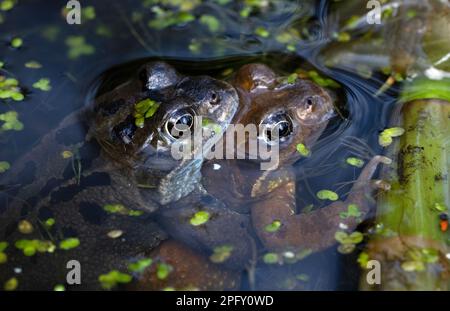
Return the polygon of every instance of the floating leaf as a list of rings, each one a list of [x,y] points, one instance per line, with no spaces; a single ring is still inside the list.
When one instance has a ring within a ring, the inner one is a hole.
[[[296,73],[292,73],[294,74],[290,74],[287,78],[287,80],[286,80],[288,84],[293,84],[297,81],[298,77],[298,74]]]
[[[447,206],[444,204],[439,203],[435,203],[434,208],[437,211],[442,212],[446,212],[447,210]],[[1,164],[0,166],[0,173],[1,171]]]
[[[270,34],[268,30],[261,26],[260,26],[255,29],[255,34],[263,38],[265,38],[269,37]]]
[[[165,263],[159,263],[157,266],[156,271],[156,275],[158,279],[162,280],[166,279],[173,269],[174,268],[170,265]]]
[[[356,248],[355,244],[340,244],[338,248],[338,252],[342,254],[348,254],[352,253],[355,249]]]
[[[7,99],[9,98],[15,101],[21,101],[25,98],[21,91],[18,80],[13,78],[7,78],[3,76],[0,76],[0,99]]]
[[[95,8],[92,6],[87,6],[81,10],[81,15],[83,20],[91,20],[95,19],[96,15]]]
[[[114,214],[117,214],[131,216],[140,216],[144,213],[141,211],[130,210],[123,205],[121,204],[106,204],[108,205],[104,205],[103,208],[106,212]]]
[[[219,246],[214,248],[213,252],[215,252],[210,256],[210,260],[215,263],[221,263],[225,261],[230,257],[233,250],[234,249],[233,246],[227,245],[222,245],[224,246]]]
[[[33,256],[38,252],[42,253],[47,252],[53,252],[55,248],[54,244],[50,241],[32,240],[23,239],[15,242],[15,247],[18,249],[22,250],[23,254],[26,256]]]
[[[94,53],[95,52],[95,48],[91,45],[90,45],[85,42],[85,38],[82,36],[68,36],[65,42],[68,47],[69,47],[68,56],[71,59],[76,59],[84,55],[90,55]]]
[[[17,0],[4,0],[0,2],[0,10],[4,11],[8,11],[14,8],[14,7],[17,2]]]
[[[3,264],[7,262],[7,256],[4,252],[0,252],[0,264]]]
[[[116,270],[113,270],[109,272],[110,273],[99,275],[98,279],[104,289],[111,289],[119,284],[123,284],[131,282],[132,278],[132,276],[128,274],[124,273],[122,273]]]
[[[363,167],[365,162],[361,159],[354,157],[350,157],[346,159],[346,163],[352,166],[358,167],[359,168]]]
[[[24,234],[28,234],[32,233],[34,229],[32,224],[27,220],[23,220],[18,223],[18,229],[20,233]]]
[[[306,157],[310,156],[310,152],[311,153],[309,149],[302,143],[298,144],[297,143],[296,149],[302,156]]]
[[[20,48],[23,44],[23,39],[16,37],[18,38],[13,38],[10,43],[11,45],[11,47],[16,48]]]
[[[276,220],[272,222],[272,223],[265,226],[265,231],[272,233],[276,232],[280,229],[281,225],[281,222],[278,220]]]
[[[30,61],[26,63],[25,62],[25,67],[31,69],[38,69],[42,68],[42,66],[39,62],[35,61]]]
[[[3,242],[0,242],[0,252],[3,252],[8,247],[9,243],[5,241],[1,241]]]
[[[356,231],[349,235],[345,232],[341,231],[339,231],[335,233],[335,238],[339,243],[344,244],[357,244],[361,242],[363,242],[362,241],[364,237],[362,233],[357,231]]]
[[[361,215],[360,209],[359,209],[358,205],[354,204],[349,204],[347,207],[347,212],[341,212],[340,214],[340,218],[345,219],[351,217],[360,217]]]
[[[58,285],[55,285],[53,290],[56,291],[64,291],[66,290],[64,285],[60,284],[56,284]]]
[[[68,150],[64,150],[66,151],[62,151],[61,154],[62,158],[64,159],[68,159],[73,157],[73,152],[72,152]]]
[[[308,282],[309,280],[309,276],[306,274],[300,274],[296,276],[296,279],[303,282]]]
[[[367,265],[370,259],[369,256],[366,252],[361,252],[358,257],[357,261],[362,269],[367,269]]]
[[[337,201],[339,198],[338,194],[330,190],[322,190],[317,193],[317,197],[322,200],[326,200]]]
[[[210,214],[206,211],[200,211],[196,213],[195,213],[191,219],[190,220],[190,224],[194,226],[199,226],[206,223],[209,219],[210,218]]]
[[[386,147],[393,143],[393,139],[391,138],[402,136],[405,132],[406,131],[402,128],[398,127],[392,127],[394,128],[389,128],[380,133],[379,138],[379,143],[381,146]]]
[[[423,262],[419,261],[406,261],[402,263],[401,266],[404,271],[410,272],[417,271],[417,272],[426,270],[425,269],[425,266]]]
[[[128,266],[128,270],[137,273],[141,273],[154,262],[153,261],[151,258],[145,258],[147,259],[142,259],[135,262],[129,264]]]
[[[1,114],[0,115],[0,121],[2,121],[5,123],[1,126],[1,130],[6,130],[4,131],[12,130],[19,131],[23,129],[23,124],[18,120],[18,116],[17,112],[13,111],[8,111],[8,112]]]
[[[46,78],[42,78],[36,82],[32,85],[33,87],[42,91],[50,91],[51,89],[50,80]]]
[[[54,218],[51,218],[47,219],[44,223],[44,224],[47,228],[51,228],[55,223],[55,219]]]
[[[0,173],[3,173],[10,169],[10,164],[8,162],[4,161],[0,161]]]
[[[80,244],[80,242],[78,238],[69,238],[60,242],[59,247],[64,250],[69,250],[78,247]]]
[[[135,104],[135,110],[134,117],[136,118],[135,125],[141,128],[144,126],[144,120],[153,117],[153,116],[159,108],[160,104],[150,99],[145,99]]]
[[[199,20],[201,24],[202,24],[208,27],[209,31],[213,32],[217,32],[220,28],[220,23],[218,19],[215,16],[206,14],[204,15],[202,15]]]
[[[175,12],[167,10],[163,10],[162,8],[156,6],[151,9],[155,14],[155,16],[148,24],[149,27],[159,30],[175,25],[180,26],[186,24],[195,20],[195,16],[187,12]]]
[[[263,258],[264,263],[269,264],[273,264],[278,263],[279,259],[278,254],[274,253],[268,253],[264,255]]]
[[[115,239],[121,237],[123,235],[123,231],[121,230],[112,230],[107,233],[107,236],[113,239]]]
[[[4,283],[4,290],[7,291],[13,291],[17,289],[19,283],[17,279],[18,278],[12,277],[14,278],[11,278]]]

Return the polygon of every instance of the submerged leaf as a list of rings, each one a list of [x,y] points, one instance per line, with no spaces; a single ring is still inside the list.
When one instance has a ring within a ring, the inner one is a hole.
[[[196,213],[195,213],[191,219],[190,220],[191,225],[195,226],[199,226],[206,223],[209,219],[210,218],[210,214],[206,211],[200,211]]]

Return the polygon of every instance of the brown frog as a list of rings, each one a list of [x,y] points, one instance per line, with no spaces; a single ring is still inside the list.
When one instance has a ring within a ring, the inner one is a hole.
[[[379,156],[374,157],[362,172],[345,202],[336,202],[327,207],[305,214],[298,213],[295,196],[296,180],[292,164],[302,157],[297,148],[300,143],[307,149],[311,148],[325,129],[333,114],[333,101],[327,91],[310,81],[299,79],[292,83],[280,78],[267,66],[260,64],[251,64],[241,67],[232,81],[240,96],[240,105],[232,123],[266,125],[256,138],[272,145],[277,138],[279,143],[279,160],[277,169],[262,171],[260,166],[262,159],[250,160],[212,160],[204,164],[202,171],[202,182],[210,197],[200,205],[191,205],[160,210],[158,221],[170,234],[182,244],[171,244],[173,252],[188,245],[213,256],[222,247],[227,246],[229,252],[221,265],[232,271],[240,271],[251,262],[255,263],[257,254],[257,243],[253,238],[255,234],[266,250],[273,251],[299,251],[305,249],[318,251],[335,244],[334,236],[343,220],[338,216],[351,203],[358,204],[363,215],[369,211],[366,196],[368,189],[372,187],[371,179],[379,163],[390,163],[387,158]],[[193,286],[197,288],[210,289],[200,282],[201,275],[183,279],[177,274],[178,270],[174,261],[174,275],[164,282],[157,282],[149,288],[155,289],[159,286]],[[207,212],[210,217],[208,221],[198,226],[194,226],[188,221],[199,211]],[[357,226],[356,220],[347,220],[346,224],[350,232]],[[204,259],[189,262],[193,267],[204,265]],[[244,140],[236,143],[245,146],[249,145],[248,135]],[[383,183],[375,182],[376,186],[381,187]],[[157,248],[152,255],[158,256]],[[270,225],[277,230],[267,229]]]
[[[129,81],[96,98],[94,104],[65,118],[57,128],[42,138],[29,154],[18,160],[1,182],[5,189],[1,194],[0,225],[1,240],[10,243],[7,250],[8,262],[1,266],[0,284],[13,276],[19,279],[19,289],[51,289],[58,283],[65,283],[67,271],[66,264],[71,259],[79,260],[82,268],[82,283],[74,289],[98,289],[101,285],[97,277],[112,270],[127,272],[126,267],[130,260],[136,259],[145,250],[152,249],[168,236],[156,224],[140,211],[151,212],[168,203],[179,199],[193,190],[200,177],[200,169],[203,158],[194,158],[195,148],[184,158],[176,161],[171,155],[171,146],[181,140],[180,132],[193,126],[194,116],[202,116],[224,129],[230,121],[236,110],[238,102],[236,91],[227,83],[205,76],[183,76],[168,64],[161,62],[151,62],[141,67]],[[81,244],[73,249],[65,250],[58,244],[69,238],[77,238]],[[34,255],[19,246],[33,240],[38,241],[40,250]],[[211,135],[202,137],[204,149],[220,137]],[[19,230],[17,225],[22,224],[32,224],[33,230]],[[22,274],[14,275],[14,269],[22,269]],[[49,225],[48,218],[55,222]],[[180,131],[173,131],[181,125]]]

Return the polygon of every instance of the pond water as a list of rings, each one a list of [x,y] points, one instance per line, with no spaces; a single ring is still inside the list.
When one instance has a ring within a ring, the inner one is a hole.
[[[313,149],[311,157],[298,161],[295,165],[297,181],[296,201],[301,208],[313,205],[315,209],[329,205],[329,201],[317,199],[318,190],[331,189],[344,199],[362,169],[345,162],[350,157],[362,158],[367,162],[371,156],[382,153],[378,140],[379,133],[388,125],[390,113],[397,98],[397,90],[395,86],[377,97],[376,94],[388,77],[377,71],[366,77],[352,68],[326,67],[326,50],[335,40],[336,16],[330,6],[330,1],[159,1],[120,0],[83,2],[82,25],[68,25],[63,15],[64,1],[47,1],[29,0],[19,2],[10,10],[1,12],[0,35],[0,60],[3,64],[0,75],[16,79],[25,98],[21,102],[3,98],[0,103],[0,114],[15,110],[23,126],[22,130],[0,131],[0,160],[10,163],[9,174],[17,174],[13,184],[7,177],[0,179],[0,240],[10,243],[4,252],[9,260],[0,266],[0,284],[15,276],[19,281],[19,288],[53,289],[48,284],[65,284],[60,272],[67,268],[55,268],[66,256],[50,259],[62,250],[25,256],[13,246],[17,239],[49,239],[55,241],[74,236],[66,232],[60,237],[48,235],[39,221],[33,218],[33,206],[39,203],[23,196],[23,204],[14,204],[18,211],[11,212],[11,203],[23,184],[27,184],[33,174],[31,169],[15,172],[15,164],[35,146],[68,115],[92,103],[97,94],[106,92],[135,74],[138,66],[152,60],[165,60],[183,74],[192,75],[204,74],[227,80],[241,65],[256,62],[265,63],[282,76],[287,76],[302,68],[303,72],[315,71],[337,82],[338,86],[329,87],[335,95],[338,114],[330,123]],[[268,264],[260,260],[250,268],[242,268],[238,289],[291,290],[357,290],[359,281],[358,254],[364,247],[363,242],[350,254],[341,254],[335,245],[292,264]],[[28,286],[26,274],[35,269],[44,269],[48,275],[42,283],[34,279]],[[17,234],[17,226],[24,218],[32,224],[35,235]],[[87,243],[88,255],[107,253],[96,242],[79,240],[81,244]],[[51,172],[50,168],[41,170],[42,175],[34,178],[50,180]],[[34,84],[41,79],[48,79],[51,88],[40,87]],[[21,38],[24,43],[15,49],[9,43],[15,38]],[[97,271],[88,271],[96,276],[107,272],[100,262]],[[155,221],[151,214],[139,220],[140,225]],[[127,241],[149,238],[136,234],[128,237]],[[360,230],[368,229],[372,215],[369,215]],[[71,201],[70,192],[63,192],[65,202]],[[49,162],[41,163],[37,155],[37,166],[52,166]],[[81,163],[85,164],[83,157],[90,157],[91,153],[81,154]],[[71,227],[82,230],[83,226],[74,222]],[[79,131],[86,131],[80,121]],[[19,268],[23,272],[18,274],[13,271]],[[90,217],[99,217],[94,213],[88,213]],[[87,187],[88,183],[82,183],[79,187]],[[70,135],[59,139],[71,139]]]

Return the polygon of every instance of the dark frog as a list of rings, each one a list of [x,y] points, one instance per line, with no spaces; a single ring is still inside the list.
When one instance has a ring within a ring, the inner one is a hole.
[[[141,67],[135,75],[126,82],[98,95],[93,104],[66,117],[58,127],[43,137],[30,153],[17,161],[1,181],[2,187],[0,216],[1,240],[9,243],[6,253],[9,260],[1,266],[0,284],[14,275],[14,267],[24,271],[19,277],[19,289],[50,289],[58,283],[65,283],[67,271],[66,264],[71,259],[79,260],[82,268],[82,285],[76,288],[92,289],[100,288],[99,276],[116,269],[126,273],[129,260],[138,259],[143,250],[152,249],[168,236],[142,212],[153,212],[161,206],[180,199],[193,190],[200,177],[200,170],[203,159],[195,156],[219,139],[219,135],[202,136],[200,147],[194,148],[181,159],[174,159],[171,155],[171,148],[175,143],[182,144],[197,115],[201,116],[222,130],[227,126],[234,114],[238,104],[238,98],[234,89],[228,84],[206,76],[182,76],[166,63],[154,62]]]
[[[358,204],[363,217],[368,211],[367,193],[372,184],[371,179],[379,163],[389,163],[387,158],[375,156],[362,172],[345,202],[338,202],[310,213],[300,213],[296,203],[296,177],[293,164],[306,155],[319,138],[334,114],[333,100],[327,91],[309,80],[299,79],[293,82],[278,76],[267,66],[259,64],[249,64],[241,68],[236,74],[232,83],[239,93],[240,105],[232,123],[245,125],[264,125],[255,137],[243,135],[237,145],[248,146],[254,139],[268,145],[279,144],[278,165],[269,170],[261,170],[262,158],[248,151],[244,160],[211,160],[202,167],[202,183],[211,197],[200,204],[160,210],[160,222],[167,231],[185,245],[165,242],[160,246],[163,254],[169,248],[179,252],[187,245],[203,251],[215,262],[220,261],[221,266],[239,271],[257,262],[261,251],[300,253],[306,250],[318,251],[335,244],[334,235],[343,221],[350,232],[358,224],[356,219],[342,220],[339,216],[351,204]],[[150,288],[155,288],[159,285],[181,287],[192,286],[203,289],[217,289],[218,283],[213,283],[209,286],[201,283],[202,275],[190,275],[180,279],[178,263],[175,259],[173,276],[163,284],[157,282]],[[201,266],[205,268],[204,273],[216,273],[214,269],[206,270],[208,259],[190,260],[191,267]],[[230,273],[222,275],[222,288],[230,288],[234,283],[228,280]],[[199,225],[192,221],[199,213],[210,216]],[[375,182],[375,187],[381,187],[383,183]]]

